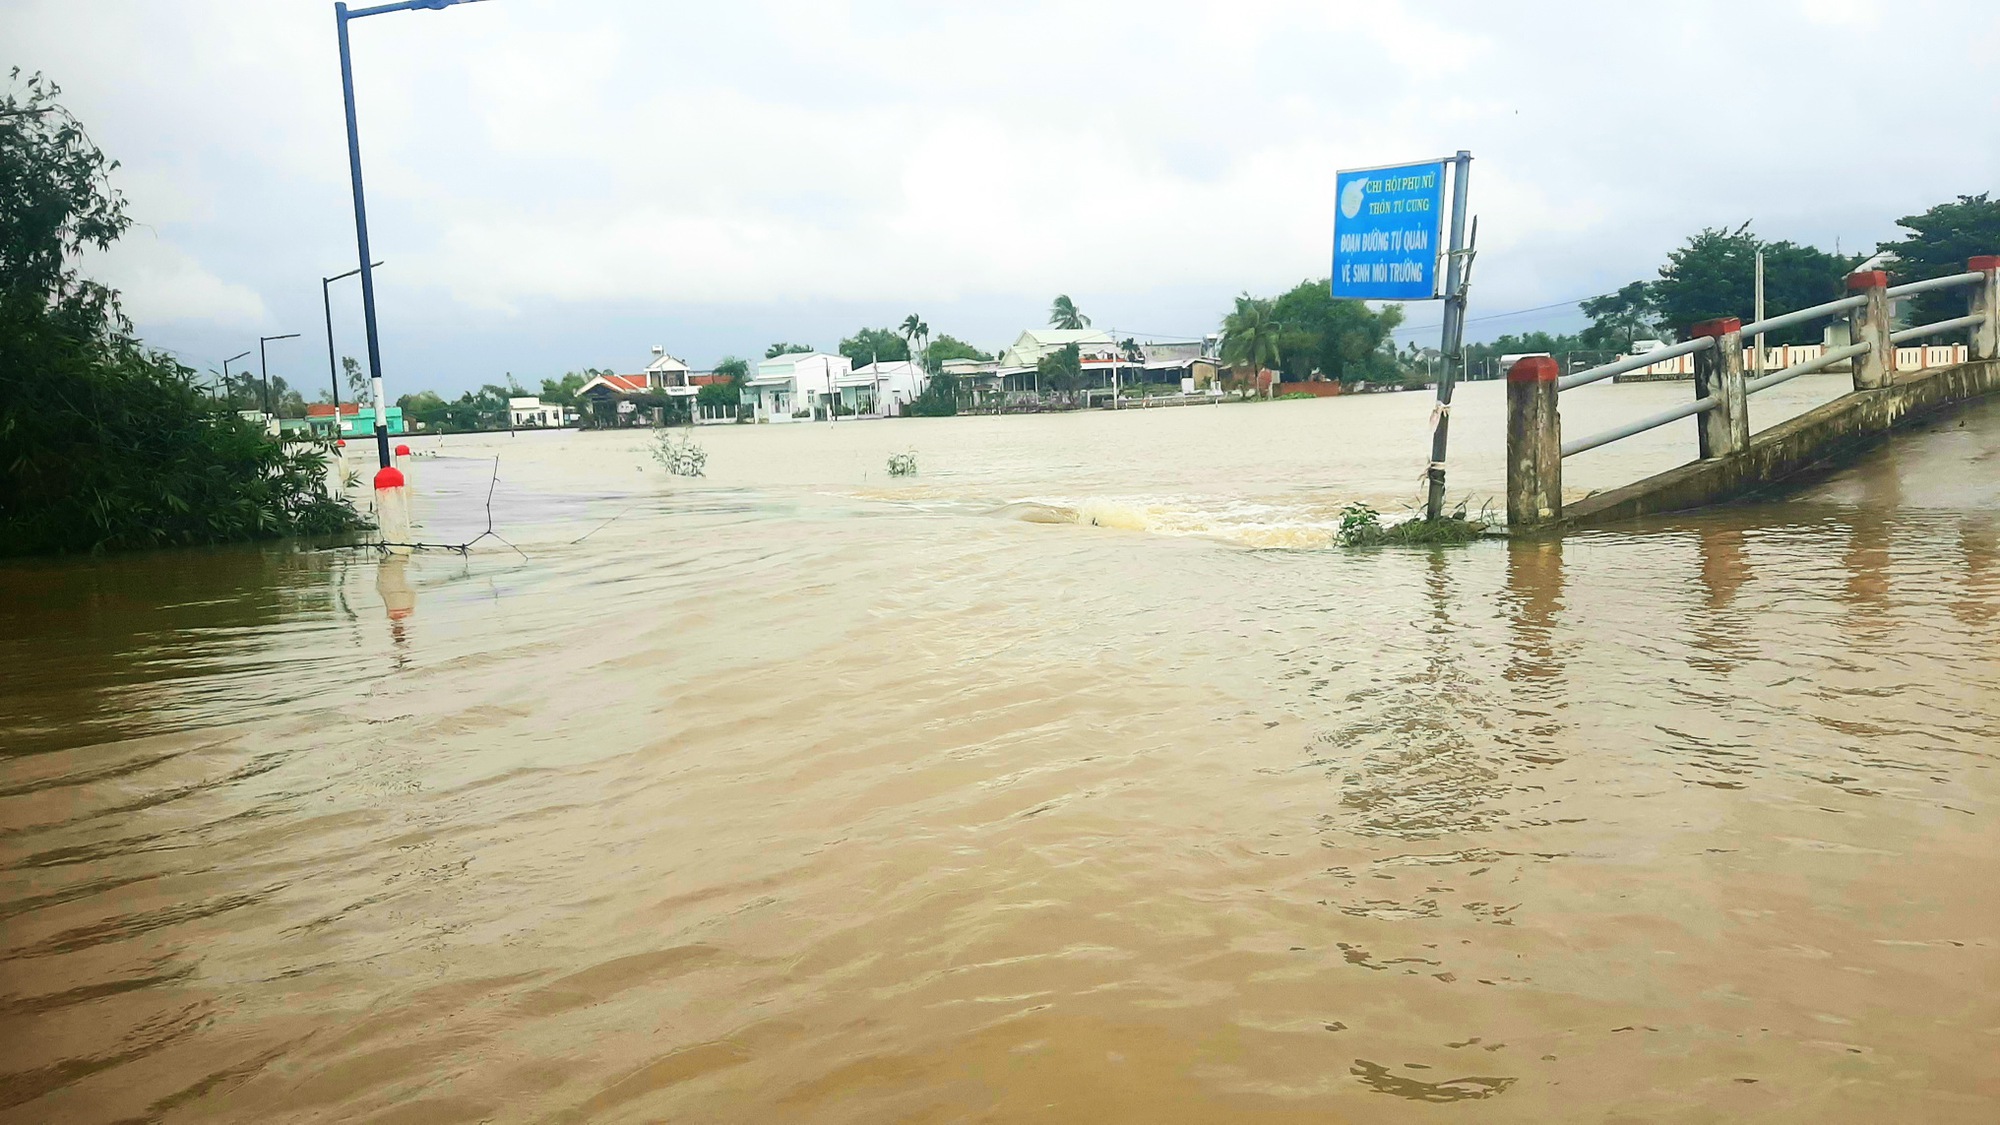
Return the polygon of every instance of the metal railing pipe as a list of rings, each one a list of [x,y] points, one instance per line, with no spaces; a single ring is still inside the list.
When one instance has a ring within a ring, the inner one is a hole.
[[[1713,409],[1721,404],[1719,395],[1713,394],[1592,436],[1564,443],[1561,450],[1562,456],[1567,457],[1685,418]]]
[[[1892,299],[1924,292],[1976,283],[1984,278],[1984,274],[1980,272],[1966,272],[1941,277],[1911,282],[1889,287],[1886,291],[1887,296]]]
[[[1831,365],[1866,353],[1872,345],[1864,342],[1826,350],[1821,355],[1764,376],[1746,381],[1746,393],[1752,394],[1788,381],[1794,378],[1820,370]]]
[[[1972,314],[1966,316],[1919,326],[1914,326],[1891,333],[1890,339],[1893,344],[1957,330],[1976,327],[1984,323],[1984,314]]]
[[[1714,337],[1699,337],[1641,355],[1631,356],[1566,376],[1558,381],[1558,390],[1565,391],[1620,374],[1697,352],[1714,346]]]
[[[1843,298],[1745,324],[1741,330],[1746,339],[1761,332],[1765,333],[1823,316],[1833,315],[1847,310],[1861,307],[1866,301],[1865,295],[1858,295]]]

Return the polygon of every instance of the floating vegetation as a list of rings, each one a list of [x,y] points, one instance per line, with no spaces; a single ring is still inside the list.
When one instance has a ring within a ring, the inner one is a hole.
[[[671,430],[662,430],[656,438],[651,452],[653,456],[669,474],[688,477],[700,477],[705,475],[706,452],[703,447],[693,441],[691,433],[677,439]]]
[[[917,457],[913,451],[892,454],[888,459],[887,468],[890,477],[912,476],[918,473]]]
[[[1349,547],[1392,546],[1430,546],[1461,545],[1482,537],[1493,523],[1483,511],[1478,518],[1468,517],[1466,503],[1452,513],[1435,519],[1414,518],[1390,525],[1383,524],[1379,513],[1365,503],[1352,503],[1343,508],[1336,538],[1341,545]]]

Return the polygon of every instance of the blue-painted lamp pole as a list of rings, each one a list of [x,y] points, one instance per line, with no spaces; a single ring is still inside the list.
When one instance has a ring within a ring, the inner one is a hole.
[[[359,264],[379,466],[387,469],[391,464],[370,251],[367,227],[350,52],[348,24],[351,19],[412,9],[439,9],[474,0],[405,0],[350,11],[345,3],[335,2],[335,10],[352,184]]]

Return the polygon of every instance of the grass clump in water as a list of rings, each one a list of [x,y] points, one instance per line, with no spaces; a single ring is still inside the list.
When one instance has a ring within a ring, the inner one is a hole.
[[[669,474],[690,477],[704,477],[706,454],[703,448],[692,440],[691,434],[678,439],[669,431],[663,430],[657,435],[652,451],[653,456]]]
[[[890,476],[895,477],[912,476],[917,474],[918,470],[916,454],[912,451],[893,454],[887,460],[887,470]]]
[[[1481,537],[1491,524],[1484,518],[1469,518],[1465,503],[1449,515],[1433,519],[1414,518],[1390,525],[1383,524],[1379,513],[1367,504],[1357,502],[1346,506],[1341,512],[1341,522],[1336,537],[1341,545],[1349,547],[1392,546],[1442,546],[1461,545]]]

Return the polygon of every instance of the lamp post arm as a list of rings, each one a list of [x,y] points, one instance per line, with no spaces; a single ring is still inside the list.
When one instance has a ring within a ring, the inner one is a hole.
[[[470,2],[468,0],[400,0],[400,2],[384,4],[366,8],[347,10],[343,9],[343,19],[350,19],[414,9],[441,9],[456,3]]]

